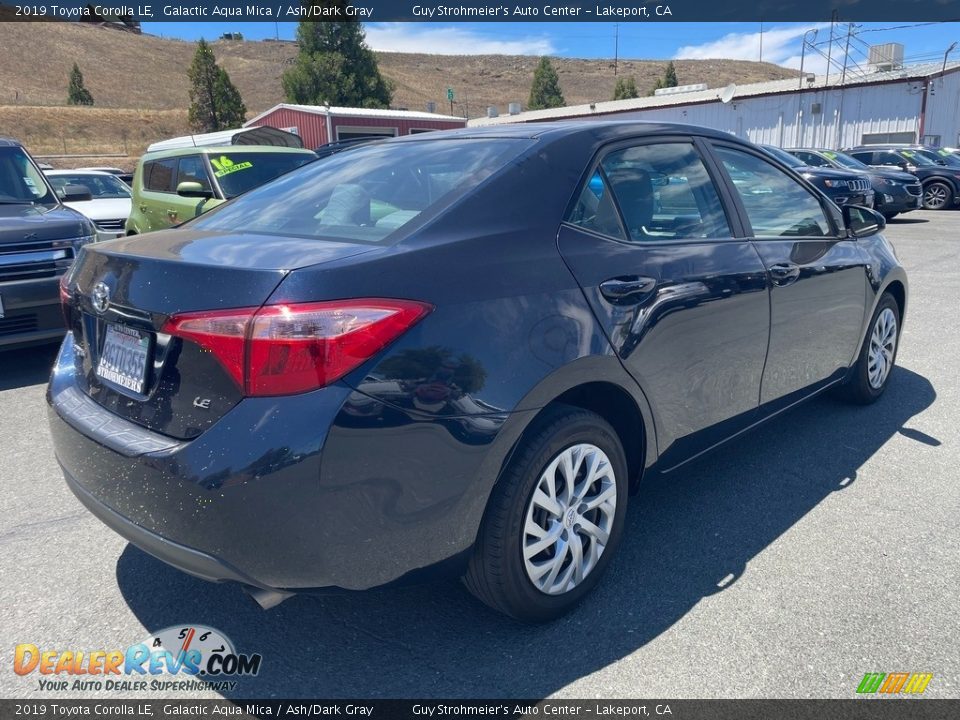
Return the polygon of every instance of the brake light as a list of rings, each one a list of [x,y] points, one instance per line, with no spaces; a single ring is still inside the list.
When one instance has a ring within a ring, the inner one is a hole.
[[[413,301],[385,299],[358,299],[179,314],[169,319],[163,328],[163,332],[192,341],[214,354],[241,389],[249,396],[287,395],[318,389],[336,381],[375,355],[406,331],[433,309],[431,305]]]

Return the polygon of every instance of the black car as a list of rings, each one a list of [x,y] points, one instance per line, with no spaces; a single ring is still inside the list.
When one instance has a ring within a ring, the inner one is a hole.
[[[845,153],[833,150],[801,148],[786,150],[808,166],[815,167],[829,167],[854,172],[870,179],[875,199],[874,208],[889,220],[899,214],[911,211],[922,207],[923,188],[917,177],[893,168],[873,168]]]
[[[58,197],[37,165],[18,141],[0,137],[0,350],[58,340],[65,334],[57,284],[81,247],[95,238],[96,230],[90,221],[78,212],[62,205],[60,200],[81,201],[90,199],[90,190],[77,186],[66,185],[62,199]]]
[[[839,206],[853,205],[871,208],[874,206],[875,196],[870,180],[860,173],[821,167],[810,166],[789,152],[775,146],[761,145],[764,150],[808,180]]]
[[[923,184],[923,208],[930,210],[942,210],[950,208],[960,202],[960,169],[941,165],[920,153],[915,148],[908,146],[860,146],[844,151],[849,155],[870,166],[880,168],[897,168],[916,176]]]
[[[867,208],[838,208],[802,178],[754,147],[721,132],[669,124],[599,122],[515,125],[403,137],[361,147],[309,164],[175,229],[87,246],[69,274],[64,299],[69,328],[47,389],[53,443],[69,487],[96,516],[146,552],[201,578],[242,583],[267,607],[289,594],[332,588],[361,589],[443,573],[464,576],[467,587],[490,606],[523,620],[547,620],[569,610],[596,584],[621,540],[628,497],[644,476],[668,472],[798,402],[831,388],[862,404],[878,399],[891,378],[907,297],[907,278],[887,240],[882,216]]]

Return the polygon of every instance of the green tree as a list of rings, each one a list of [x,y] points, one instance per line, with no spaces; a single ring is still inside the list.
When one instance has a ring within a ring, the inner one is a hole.
[[[83,77],[78,65],[74,63],[69,77],[68,90],[68,105],[81,105],[90,106],[94,105],[94,100],[92,95],[88,89],[84,87]]]
[[[674,64],[671,60],[665,70],[662,83],[662,87],[666,88],[678,86],[678,81]]]
[[[287,101],[303,104],[323,104],[353,107],[389,108],[392,98],[392,84],[380,74],[375,54],[365,43],[365,35],[362,24],[354,20],[325,22],[300,22],[297,33],[299,52],[293,65],[283,73],[282,84]],[[349,0],[313,0],[313,5],[328,8],[336,7],[341,9],[341,17],[347,17],[343,10],[350,5]]]
[[[633,76],[627,77],[622,76],[617,78],[614,91],[613,100],[637,98],[639,93]]]
[[[201,38],[187,75],[191,83],[190,94],[191,103],[187,117],[192,128],[201,132],[211,132],[228,129],[240,126],[245,119],[246,109],[239,92],[232,83],[226,71],[218,66],[211,48],[204,39]]]
[[[534,73],[528,104],[528,108],[532,110],[561,107],[565,105],[565,101],[559,85],[559,79],[556,71],[548,57],[542,57]]]

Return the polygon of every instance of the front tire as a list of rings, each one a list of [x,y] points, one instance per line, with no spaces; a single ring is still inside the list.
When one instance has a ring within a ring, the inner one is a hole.
[[[928,210],[945,210],[953,204],[953,192],[950,186],[945,183],[938,181],[934,181],[924,187],[923,196],[923,207]]]
[[[464,582],[470,592],[494,609],[525,622],[545,622],[561,616],[577,605],[597,584],[616,551],[622,535],[628,495],[627,466],[623,449],[615,430],[596,413],[561,405],[547,416],[521,443],[491,496]]]
[[[875,402],[885,391],[894,367],[899,343],[900,325],[900,313],[898,304],[890,293],[883,293],[871,319],[861,351],[849,382],[843,386],[843,394],[849,401],[860,404],[869,404]]]

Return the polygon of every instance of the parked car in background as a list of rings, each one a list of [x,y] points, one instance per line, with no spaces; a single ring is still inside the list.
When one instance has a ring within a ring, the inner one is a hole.
[[[874,192],[874,208],[880,212],[889,220],[897,215],[922,207],[923,188],[917,176],[894,169],[872,168],[851,156],[839,151],[824,149],[786,149],[791,154],[810,167],[830,167],[856,173],[869,178]]]
[[[97,228],[99,239],[106,240],[125,235],[125,224],[131,210],[131,189],[115,175],[104,171],[84,170],[51,170],[44,173],[61,198],[65,187],[70,185],[87,187],[92,199],[80,202],[64,203],[82,213],[93,221]]]
[[[356,147],[293,171],[173,230],[87,246],[65,283],[64,310],[69,327],[47,391],[53,444],[68,486],[97,517],[149,553],[198,577],[242,583],[266,607],[293,593],[336,587],[357,589],[451,573],[491,607],[526,621],[549,621],[574,607],[602,578],[626,529],[627,499],[645,474],[669,472],[754,425],[830,388],[861,404],[878,400],[891,379],[907,298],[906,274],[882,233],[884,218],[866,207],[838,207],[804,179],[754,146],[724,132],[681,125],[616,122],[556,122],[427,133]]]
[[[91,221],[75,210],[65,207],[36,164],[18,141],[0,137],[0,349],[57,340],[64,335],[64,323],[59,304],[58,282],[80,249],[95,238],[95,229]],[[66,185],[62,198],[68,201],[87,201],[91,195],[84,187]]]
[[[839,206],[854,205],[871,208],[874,206],[875,196],[869,179],[862,174],[849,171],[823,167],[812,167],[783,149],[768,145],[760,145],[763,150],[798,173],[809,181]]]
[[[921,181],[923,188],[923,208],[930,210],[944,210],[952,207],[960,201],[960,168],[953,168],[941,165],[909,146],[864,145],[848,149],[846,153],[868,165],[879,168],[896,168],[914,175]]]
[[[140,159],[134,174],[132,212],[125,228],[128,235],[145,233],[178,225],[228,200],[318,158],[313,151],[300,148],[238,145],[224,146],[187,147],[149,152]]]
[[[113,167],[88,167],[84,168],[77,168],[80,170],[106,172],[116,176],[128,185],[131,185],[133,177],[133,173],[125,171],[119,168]]]

